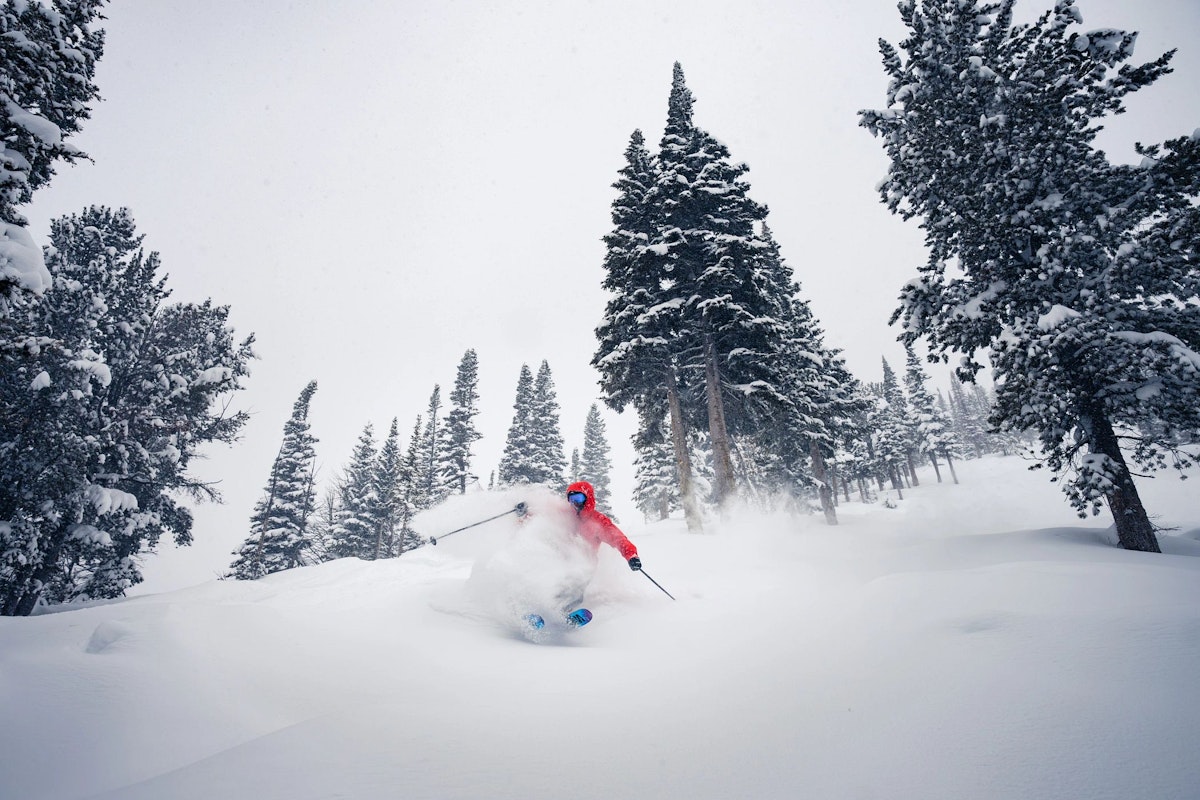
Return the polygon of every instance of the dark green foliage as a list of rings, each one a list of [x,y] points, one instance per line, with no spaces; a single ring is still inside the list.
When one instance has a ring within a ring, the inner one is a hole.
[[[246,376],[253,337],[237,342],[228,323],[228,309],[211,304],[169,304],[157,253],[144,254],[130,213],[95,207],[53,222],[47,260],[55,284],[45,297],[32,299],[4,321],[15,337],[34,344],[8,361],[0,374],[0,612],[27,615],[37,603],[116,597],[141,580],[138,557],[155,547],[164,533],[180,545],[191,542],[191,512],[181,503],[185,496],[216,499],[216,491],[188,476],[187,468],[200,447],[210,442],[233,442],[247,418],[245,412],[227,414],[228,397]]]
[[[264,497],[256,504],[251,520],[250,536],[235,553],[237,557],[231,565],[229,576],[241,579],[255,579],[267,574],[299,566],[303,563],[303,552],[309,544],[308,525],[315,506],[315,438],[309,433],[308,414],[311,400],[317,388],[317,381],[312,381],[302,391],[284,428],[283,443],[274,461]]]
[[[892,163],[880,197],[897,214],[921,219],[930,256],[920,275],[904,288],[897,314],[907,340],[926,337],[934,354],[965,353],[959,376],[968,381],[981,366],[975,354],[987,350],[997,385],[992,424],[1007,432],[1037,431],[1045,465],[1062,477],[1069,499],[1081,514],[1111,506],[1124,547],[1158,549],[1126,462],[1126,454],[1144,469],[1193,463],[1196,456],[1177,448],[1177,434],[1200,429],[1200,272],[1197,268],[1200,183],[1200,142],[1193,136],[1138,150],[1146,157],[1139,167],[1114,164],[1092,145],[1102,117],[1123,111],[1124,98],[1168,73],[1172,52],[1141,66],[1128,65],[1136,36],[1118,30],[1073,31],[1081,17],[1072,0],[1061,0],[1033,25],[1012,26],[1012,0],[992,4],[930,0],[901,3],[901,14],[911,33],[898,49],[880,42],[889,83],[886,110],[862,112],[862,124],[880,137]]]

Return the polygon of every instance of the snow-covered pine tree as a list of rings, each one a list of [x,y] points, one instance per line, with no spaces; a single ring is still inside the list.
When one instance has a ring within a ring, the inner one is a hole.
[[[52,222],[47,261],[55,285],[41,298],[29,297],[4,322],[18,337],[41,345],[0,370],[0,614],[28,615],[39,602],[56,603],[77,599],[116,597],[141,580],[138,556],[153,548],[165,533],[182,545],[191,542],[192,516],[182,497],[218,499],[212,487],[191,477],[186,470],[199,448],[212,441],[233,442],[248,416],[243,412],[228,414],[229,396],[247,373],[253,337],[237,342],[228,323],[228,309],[211,304],[170,304],[157,253],[144,254],[130,212],[96,207]]]
[[[42,253],[26,229],[27,220],[16,210],[53,177],[56,160],[71,162],[87,155],[66,141],[90,115],[90,103],[100,95],[93,79],[96,63],[103,53],[104,30],[93,28],[105,0],[57,0],[53,3],[9,1],[0,6],[0,141],[4,142],[0,157],[0,319],[7,315],[15,293],[25,291],[38,295],[50,288],[51,278]],[[15,343],[0,340],[0,358]]]
[[[556,489],[566,488],[563,473],[566,467],[563,439],[560,424],[560,411],[550,367],[547,361],[543,359],[536,376],[533,389],[530,417],[530,431],[529,442],[531,449],[532,482],[546,485]]]
[[[442,404],[439,385],[434,385],[427,410],[426,427],[422,435],[421,452],[422,465],[420,473],[423,484],[420,489],[421,503],[419,507],[423,509],[432,507],[444,500],[448,490],[438,479],[438,467],[440,452],[440,433],[442,426],[439,415]]]
[[[737,426],[756,435],[758,449],[773,456],[775,475],[771,491],[785,491],[794,496],[810,488],[815,489],[828,524],[837,524],[833,493],[834,477],[826,468],[857,409],[856,380],[850,375],[839,352],[824,343],[824,334],[807,301],[801,298],[790,268],[786,264],[768,226],[762,226],[755,280],[762,287],[759,313],[773,320],[771,336],[762,335],[755,347],[747,348],[759,364],[740,370],[743,380],[750,380],[755,390],[747,393],[743,406],[748,419]]]
[[[646,200],[657,181],[657,170],[640,131],[635,131],[625,152],[626,162],[613,186],[619,191],[612,205],[613,231],[604,237],[606,247],[604,288],[612,293],[597,331],[598,349],[591,363],[600,371],[605,403],[618,412],[632,404],[643,418],[659,418],[665,404],[670,422],[670,441],[676,464],[679,497],[689,530],[696,532],[702,530],[702,520],[692,483],[693,473],[689,460],[688,438],[681,400],[679,366],[671,345],[677,335],[679,301],[671,292],[679,276],[672,275],[666,262],[668,248],[651,240],[658,235],[661,206]],[[680,86],[671,95],[667,134],[682,136],[691,113],[691,96],[683,84],[680,71]]]
[[[588,481],[594,486],[597,505],[611,517],[611,490],[610,486],[612,465],[610,455],[611,450],[606,435],[606,426],[596,403],[592,403],[585,421],[583,450],[577,469],[571,474],[578,479]]]
[[[230,566],[228,577],[247,580],[302,565],[302,554],[309,544],[308,527],[314,508],[316,495],[315,486],[316,438],[311,434],[307,419],[311,400],[317,388],[317,381],[311,381],[301,392],[284,427],[282,444],[274,460],[264,495],[256,505],[250,521],[250,535],[235,553],[236,557]]]
[[[672,282],[667,302],[674,305],[676,340],[671,344],[680,368],[697,377],[685,385],[685,398],[697,418],[707,427],[712,448],[716,503],[720,506],[736,493],[729,434],[745,429],[739,422],[739,404],[750,402],[754,393],[776,391],[780,376],[771,373],[772,361],[766,357],[782,330],[778,315],[790,299],[777,293],[791,288],[779,285],[760,262],[762,243],[756,225],[765,218],[766,208],[750,199],[746,164],[734,164],[726,146],[692,122],[693,95],[686,86],[681,65],[675,63],[667,127],[657,160],[658,177],[645,201],[657,210],[651,244],[664,255],[663,269]]]
[[[411,526],[412,519],[417,512],[428,507],[422,488],[425,484],[422,471],[423,465],[427,462],[422,453],[422,416],[418,414],[413,427],[408,447],[403,458],[399,481],[399,524],[398,555],[422,545],[425,541]]]
[[[990,451],[987,430],[986,414],[981,417],[976,413],[975,408],[957,375],[952,373],[948,404],[955,433],[964,446],[969,447],[975,458],[980,458]]]
[[[917,448],[917,421],[913,415],[903,388],[895,373],[885,357],[882,360],[882,397],[888,406],[887,419],[885,426],[889,452],[903,452],[903,461],[898,465],[902,473],[908,477],[912,485],[918,485],[919,481],[916,475],[914,453]]]
[[[576,480],[581,471],[580,464],[580,455],[579,448],[573,448],[568,471],[568,479],[572,481]]]
[[[464,495],[468,485],[478,479],[471,471],[472,445],[482,437],[475,427],[474,419],[478,414],[478,359],[475,351],[469,348],[462,358],[458,367],[454,388],[449,397],[451,406],[441,430],[441,440],[439,451],[438,479],[445,492]]]
[[[926,386],[928,378],[911,343],[906,346],[906,362],[905,383],[911,403],[911,410],[915,423],[916,445],[918,450],[930,458],[938,483],[943,482],[938,460],[939,455],[945,460],[955,483],[959,483],[953,464],[959,448],[959,443],[949,423]]]
[[[535,482],[537,474],[534,466],[533,431],[533,376],[527,364],[522,364],[517,384],[513,406],[514,416],[507,435],[506,443],[498,469],[497,481],[503,486]]]
[[[673,510],[679,508],[677,489],[679,483],[676,473],[677,466],[670,440],[669,422],[663,414],[648,419],[639,412],[639,429],[633,440],[635,451],[635,481],[633,495],[634,503],[647,519],[665,520]]]
[[[884,68],[889,77],[886,110],[861,112],[861,124],[881,137],[892,164],[879,192],[893,213],[921,219],[930,256],[919,277],[905,285],[895,318],[902,320],[905,339],[928,337],[933,353],[965,353],[959,376],[969,381],[982,366],[974,355],[989,352],[998,396],[991,422],[1008,432],[1037,431],[1044,465],[1057,474],[1078,513],[1097,513],[1106,502],[1115,520],[1119,542],[1128,549],[1158,552],[1156,534],[1137,491],[1126,457],[1145,470],[1196,463],[1196,454],[1181,450],[1165,431],[1200,429],[1200,268],[1200,203],[1200,137],[1179,137],[1159,147],[1137,147],[1144,160],[1137,166],[1113,164],[1093,143],[1103,117],[1123,111],[1124,98],[1168,73],[1173,51],[1141,66],[1129,66],[1136,34],[1110,29],[1085,32],[1074,29],[1083,19],[1073,0],[1062,0],[1032,25],[1012,26],[1013,0],[901,3],[901,16],[911,33],[898,50],[881,41]]]
[[[375,491],[377,498],[377,527],[373,559],[388,558],[397,555],[397,536],[404,514],[403,482],[405,473],[403,455],[399,441],[398,420],[394,417],[376,458],[374,475]]]
[[[328,553],[332,558],[355,557],[370,560],[374,554],[377,537],[379,504],[376,489],[376,464],[377,452],[372,424],[367,422],[352,451],[351,460],[345,469],[340,489],[340,498]]]

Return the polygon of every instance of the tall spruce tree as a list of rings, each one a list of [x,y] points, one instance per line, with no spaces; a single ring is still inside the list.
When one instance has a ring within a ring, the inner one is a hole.
[[[376,490],[376,463],[377,451],[372,424],[367,422],[353,449],[350,462],[345,469],[340,489],[340,499],[332,532],[329,553],[332,558],[355,557],[369,560],[374,557],[378,526],[378,496]]]
[[[164,533],[183,546],[191,542],[192,516],[183,499],[219,499],[212,487],[190,476],[187,469],[201,447],[211,442],[234,442],[248,415],[227,412],[229,398],[248,371],[253,336],[238,343],[228,323],[228,309],[211,304],[170,304],[157,253],[144,253],[130,212],[96,207],[52,222],[48,264],[55,285],[42,297],[23,302],[4,322],[17,337],[40,345],[0,370],[0,614],[27,615],[40,603],[116,597],[141,580],[138,556],[154,548]]]
[[[418,414],[413,427],[408,447],[402,460],[399,481],[400,490],[398,551],[400,555],[423,544],[424,539],[412,529],[411,522],[417,512],[426,508],[425,497],[421,489],[425,483],[421,470],[426,461],[422,454],[422,416]]]
[[[478,479],[471,471],[472,445],[482,437],[475,427],[474,419],[478,414],[478,359],[475,351],[469,348],[460,361],[454,387],[449,397],[451,405],[440,434],[438,479],[445,492],[464,494],[469,484]]]
[[[658,418],[665,404],[670,425],[670,440],[679,483],[678,492],[689,530],[701,531],[702,519],[693,486],[693,471],[689,460],[688,433],[682,405],[680,365],[673,345],[678,335],[678,300],[671,291],[678,280],[667,264],[667,247],[658,241],[663,205],[649,200],[658,179],[656,162],[647,150],[641,131],[635,131],[625,152],[626,162],[614,186],[619,192],[612,206],[613,231],[604,238],[606,246],[604,288],[613,293],[597,331],[598,349],[591,363],[600,371],[605,403],[619,412],[632,403],[641,416]],[[679,68],[677,84],[671,94],[667,133],[683,138],[691,113],[691,99]]]
[[[958,449],[958,442],[949,423],[926,386],[928,378],[914,349],[911,344],[906,347],[906,362],[905,383],[911,403],[915,427],[917,449],[929,457],[939,484],[942,480],[938,457],[943,458],[951,472],[955,484],[959,483],[952,463]]]
[[[513,405],[514,416],[507,435],[506,444],[498,469],[497,479],[500,485],[511,485],[537,482],[538,473],[535,465],[534,434],[533,428],[534,390],[533,376],[527,364],[522,364],[519,376]]]
[[[255,579],[271,573],[302,565],[302,555],[309,543],[308,526],[314,510],[316,495],[315,486],[316,438],[311,434],[307,419],[311,400],[317,388],[317,381],[311,381],[301,392],[293,407],[291,416],[284,426],[283,441],[274,461],[264,495],[256,505],[250,521],[250,536],[235,553],[237,557],[230,566],[229,576],[240,579]]]
[[[634,503],[647,519],[665,520],[673,510],[679,508],[677,489],[676,463],[670,442],[669,424],[663,414],[648,418],[639,413],[639,429],[634,438],[635,458],[635,481],[633,497]]]
[[[90,115],[90,104],[100,96],[93,80],[96,63],[103,53],[104,31],[93,28],[105,0],[57,0],[53,3],[9,1],[0,6],[0,140],[4,143],[0,155],[0,319],[8,314],[11,299],[20,291],[39,295],[52,285],[43,254],[26,229],[27,221],[16,209],[30,200],[34,191],[51,181],[56,160],[71,162],[87,155],[66,141]],[[0,358],[4,358],[7,347],[18,343],[0,340]]]
[[[902,2],[901,17],[911,32],[898,49],[880,42],[888,82],[887,109],[861,112],[861,124],[881,138],[892,164],[879,192],[892,212],[921,219],[930,256],[919,277],[905,285],[897,312],[907,341],[926,336],[934,354],[964,353],[960,377],[970,381],[981,367],[974,354],[987,350],[998,390],[992,424],[1009,432],[1037,431],[1043,463],[1060,477],[1071,504],[1083,515],[1109,505],[1123,548],[1158,552],[1155,532],[1134,483],[1128,459],[1145,470],[1196,463],[1197,455],[1180,449],[1176,433],[1200,430],[1200,268],[1200,137],[1179,137],[1159,146],[1135,148],[1144,158],[1139,166],[1114,165],[1093,143],[1103,117],[1124,111],[1124,98],[1168,73],[1173,51],[1141,66],[1128,65],[1136,35],[1117,30],[1079,31],[1082,16],[1072,0],[1061,0],[1033,24],[1012,26],[1012,2]]]
[[[398,420],[393,418],[388,432],[377,454],[374,473],[375,492],[377,497],[376,534],[373,558],[385,558],[397,555],[397,535],[402,528],[404,515],[403,502],[404,459],[399,439]]]
[[[612,465],[610,455],[611,450],[606,436],[606,427],[597,404],[592,403],[585,421],[583,448],[577,471],[572,473],[578,479],[588,481],[594,486],[597,505],[611,515],[611,490],[610,486]]]
[[[420,508],[429,508],[441,502],[447,494],[447,488],[438,480],[438,470],[442,424],[439,415],[442,406],[440,385],[435,385],[430,398],[427,410],[426,424],[421,443],[421,476],[422,482],[419,495],[421,499]]]
[[[561,434],[559,406],[550,367],[547,361],[543,360],[540,366],[534,383],[530,416],[530,443],[533,474],[531,482],[543,484],[555,488],[565,488],[563,473],[566,467],[563,438]]]

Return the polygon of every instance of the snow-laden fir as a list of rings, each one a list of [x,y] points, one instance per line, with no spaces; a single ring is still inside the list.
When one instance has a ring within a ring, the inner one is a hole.
[[[961,484],[937,483],[929,466],[895,506],[842,502],[836,528],[813,516],[757,516],[747,511],[710,524],[705,535],[687,534],[682,520],[625,523],[650,573],[679,599],[674,603],[607,550],[586,600],[596,619],[585,628],[536,644],[515,633],[507,602],[553,578],[555,562],[538,545],[561,525],[549,498],[529,493],[535,513],[523,523],[511,515],[388,561],[342,559],[248,581],[215,581],[185,589],[0,621],[0,797],[27,800],[231,800],[529,798],[1021,798],[1182,800],[1197,797],[1196,722],[1200,717],[1200,515],[1188,484],[1173,479],[1146,481],[1145,493],[1160,512],[1162,555],[1122,550],[1102,518],[1078,521],[1053,486],[1018,457],[988,457],[957,464]],[[512,507],[511,491],[470,493],[414,520],[431,535]]]

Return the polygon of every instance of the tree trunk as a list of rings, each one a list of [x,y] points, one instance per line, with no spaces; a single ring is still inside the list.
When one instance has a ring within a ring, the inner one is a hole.
[[[29,616],[37,606],[46,585],[52,577],[67,537],[67,527],[65,523],[54,531],[54,541],[40,563],[23,586],[14,588],[9,604],[2,612],[7,616]]]
[[[1092,439],[1090,443],[1091,452],[1105,455],[1117,464],[1118,476],[1107,498],[1115,523],[1120,544],[1124,549],[1157,553],[1161,552],[1153,526],[1141,501],[1126,463],[1110,421],[1102,412],[1092,415]]]
[[[930,450],[928,454],[930,458],[932,466],[933,466],[938,483],[942,483],[942,478],[935,451]]]
[[[893,488],[897,491],[899,499],[903,500],[903,487],[902,482],[900,479],[900,470],[897,466],[893,465],[891,467],[891,477]]]
[[[833,493],[828,480],[828,473],[823,455],[816,441],[811,441],[809,451],[814,477],[817,481],[821,504],[827,524],[832,525],[837,525],[838,521],[832,498]]]
[[[668,380],[667,392],[672,440],[679,479],[680,499],[689,532],[698,533],[703,532],[703,526],[692,483],[692,472],[676,379],[673,371]]]
[[[952,458],[948,450],[944,450],[943,455],[946,460],[949,469],[951,473],[954,484],[959,484],[959,482],[953,464]]]
[[[711,337],[707,337],[705,345],[706,391],[709,428],[713,456],[714,476],[714,486],[717,506],[722,508],[734,495],[736,491],[730,444],[721,393],[720,376],[715,349]]]
[[[908,470],[911,476],[911,486],[919,486],[919,481],[917,477],[915,465],[911,449],[906,455]]]

